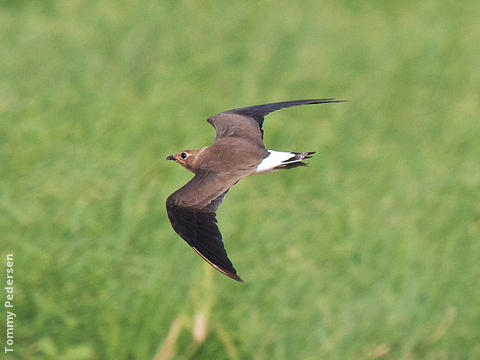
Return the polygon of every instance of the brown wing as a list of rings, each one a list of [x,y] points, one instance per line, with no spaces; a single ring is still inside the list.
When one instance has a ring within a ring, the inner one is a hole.
[[[230,110],[213,116],[206,120],[216,128],[216,141],[220,138],[231,136],[246,138],[254,142],[263,146],[263,122],[266,115],[274,111],[284,108],[308,104],[316,104],[338,102],[343,102],[343,100],[330,99],[316,99],[298,100],[272,103],[252,106]]]
[[[166,203],[167,213],[172,226],[175,231],[205,260],[216,269],[235,280],[242,282],[226,253],[222,240],[222,236],[217,226],[216,211],[229,189],[239,179],[234,179],[210,172],[203,171],[196,174],[194,178],[184,186],[168,197]]]

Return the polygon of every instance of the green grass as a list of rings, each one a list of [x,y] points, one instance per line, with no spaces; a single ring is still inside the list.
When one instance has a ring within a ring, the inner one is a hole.
[[[0,2],[0,251],[3,269],[8,252],[15,255],[15,344],[12,359],[152,359],[159,348],[157,359],[198,359],[480,359],[480,59],[478,1],[369,2],[325,1],[196,2],[192,1],[11,1]],[[266,102],[315,97],[349,98],[349,103],[292,108],[270,115],[265,122],[265,143],[274,150],[317,151],[309,167],[244,179],[229,194],[217,215],[229,255],[245,283],[239,284],[210,269],[171,229],[164,208],[165,198],[190,178],[190,173],[163,158],[179,150],[209,145],[215,133],[204,120],[210,115],[236,107]],[[208,331],[206,339],[191,340],[196,316],[205,316]],[[5,343],[5,308],[0,314],[1,344]]]

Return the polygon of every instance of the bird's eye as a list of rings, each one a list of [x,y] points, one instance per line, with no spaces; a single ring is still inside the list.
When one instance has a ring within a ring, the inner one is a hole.
[[[186,159],[188,156],[189,155],[185,152],[182,152],[180,156],[181,156],[182,159]]]

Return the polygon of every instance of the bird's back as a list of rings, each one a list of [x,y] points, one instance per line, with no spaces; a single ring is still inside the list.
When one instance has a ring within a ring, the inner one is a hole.
[[[197,169],[219,172],[238,172],[239,178],[246,176],[255,171],[257,165],[269,154],[266,149],[241,138],[229,138],[221,139],[205,149],[198,157],[196,164]]]

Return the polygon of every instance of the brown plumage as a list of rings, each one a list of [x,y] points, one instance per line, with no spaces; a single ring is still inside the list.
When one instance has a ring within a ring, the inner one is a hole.
[[[174,230],[203,258],[216,269],[235,280],[242,281],[228,257],[222,241],[222,236],[217,226],[216,211],[229,189],[241,179],[256,172],[261,173],[307,165],[301,161],[310,157],[314,152],[293,153],[270,151],[265,148],[262,128],[265,115],[276,110],[297,105],[342,102],[334,99],[309,99],[265,104],[230,110],[213,116],[206,120],[216,129],[216,138],[211,146],[195,150],[185,150],[173,155],[168,156],[166,160],[174,160],[195,175],[189,182],[167,198],[166,205],[168,217]]]

